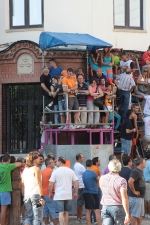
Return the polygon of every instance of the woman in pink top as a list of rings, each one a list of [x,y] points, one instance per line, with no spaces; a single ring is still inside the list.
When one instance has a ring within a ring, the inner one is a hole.
[[[93,100],[97,98],[101,98],[103,95],[103,93],[100,87],[97,86],[97,80],[98,79],[94,78],[90,81],[89,89],[88,87],[90,95],[87,96],[87,110],[99,110],[99,106],[98,108],[95,104],[94,106]],[[99,121],[100,113],[98,112],[88,112],[88,124],[94,124],[92,123],[96,124],[100,122]]]
[[[127,183],[125,179],[118,175],[121,170],[121,164],[118,159],[114,159],[110,161],[108,165],[109,173],[100,177],[100,179],[99,183],[103,194],[102,193],[102,198],[101,202],[102,206],[101,216],[103,224],[104,225],[112,225],[117,224],[122,225],[130,223],[129,206],[127,191]]]

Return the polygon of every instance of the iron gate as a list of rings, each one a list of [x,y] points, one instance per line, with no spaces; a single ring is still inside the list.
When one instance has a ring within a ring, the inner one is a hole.
[[[2,128],[3,126],[2,133],[2,150],[4,154],[6,152],[11,153],[26,153],[31,151],[34,149],[39,149],[40,145],[40,121],[42,117],[42,100],[40,84],[34,83],[36,84],[25,84],[3,85],[2,90]]]

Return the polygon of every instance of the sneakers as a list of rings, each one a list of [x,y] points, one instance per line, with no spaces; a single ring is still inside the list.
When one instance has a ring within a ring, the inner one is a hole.
[[[80,218],[76,220],[76,223],[85,223],[85,221],[84,221]]]
[[[50,112],[52,111],[52,106],[48,106],[48,104],[45,108],[45,111]]]
[[[74,126],[75,125],[71,125],[70,124],[69,129],[76,129],[76,125]]]
[[[64,129],[65,126],[61,125],[63,126],[58,127],[58,129]]]
[[[103,128],[106,129],[111,127],[108,125],[104,125]]]

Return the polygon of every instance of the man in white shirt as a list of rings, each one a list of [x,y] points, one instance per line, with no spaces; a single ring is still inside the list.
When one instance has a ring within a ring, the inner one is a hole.
[[[150,144],[150,116],[148,116],[143,119],[144,123],[144,127],[145,133],[144,131],[145,134],[142,140],[144,150],[147,150],[147,145]]]
[[[150,95],[145,95],[144,97],[146,100],[144,108],[144,116],[150,116]]]
[[[49,181],[49,193],[51,198],[52,196],[52,189],[54,184],[55,186],[55,193],[54,198],[56,205],[55,204],[57,212],[59,212],[59,224],[62,225],[68,225],[68,211],[71,211],[72,193],[72,182],[74,182],[75,188],[75,192],[73,198],[73,199],[77,199],[78,195],[78,179],[76,175],[73,170],[65,166],[66,160],[64,157],[59,157],[57,160],[57,164],[58,168],[55,170],[53,172]]]
[[[76,162],[74,166],[74,171],[77,177],[78,177],[79,187],[78,192],[77,207],[77,221],[75,222],[80,223],[82,223],[83,222],[81,218],[82,216],[83,207],[84,203],[84,195],[83,197],[84,191],[84,185],[83,181],[82,176],[85,171],[85,167],[82,164],[84,160],[84,156],[80,153],[76,155]]]

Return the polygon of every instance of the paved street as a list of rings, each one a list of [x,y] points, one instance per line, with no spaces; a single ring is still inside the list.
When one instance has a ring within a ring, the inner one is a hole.
[[[69,217],[69,225],[75,225],[76,223],[76,217]],[[144,218],[142,222],[142,225],[150,225],[150,219],[146,219]],[[83,225],[87,224],[85,220],[85,224],[84,222]]]

